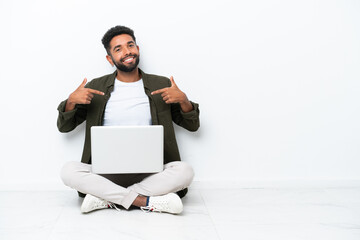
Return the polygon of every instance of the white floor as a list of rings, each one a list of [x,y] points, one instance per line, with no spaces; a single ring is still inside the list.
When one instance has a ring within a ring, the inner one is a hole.
[[[206,240],[219,239],[263,239],[290,240],[305,239],[318,240],[322,239],[355,240],[360,240],[360,188],[353,187],[349,188],[301,188],[293,189],[289,188],[273,189],[196,189],[190,188],[189,194],[183,199],[184,207],[184,212],[178,216],[156,213],[144,213],[136,209],[128,211],[118,211],[111,209],[101,210],[87,214],[81,214],[79,209],[81,200],[74,191],[31,191],[27,192],[19,191],[0,192],[0,239],[4,240],[13,239],[39,240],[44,239],[87,239],[123,239],[127,240],[136,239],[202,239]]]

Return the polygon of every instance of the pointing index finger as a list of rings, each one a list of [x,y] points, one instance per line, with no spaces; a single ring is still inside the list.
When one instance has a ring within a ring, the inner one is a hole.
[[[161,89],[151,92],[151,95],[154,95],[162,93],[166,91],[166,88],[162,88],[164,89]]]
[[[104,95],[104,92],[98,91],[99,90],[90,89],[89,87],[89,92],[92,93],[100,95]]]

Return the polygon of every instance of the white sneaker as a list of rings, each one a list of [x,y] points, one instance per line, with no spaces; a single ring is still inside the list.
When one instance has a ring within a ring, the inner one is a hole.
[[[150,196],[148,206],[140,208],[145,212],[165,212],[174,214],[178,214],[182,212],[183,210],[183,206],[182,202],[180,198],[177,194],[173,193],[171,193],[161,196],[151,197]]]
[[[89,194],[88,193],[85,197],[81,206],[81,212],[83,213],[87,213],[95,210],[109,208],[114,208],[118,210],[120,210],[112,203],[107,201],[96,197]]]

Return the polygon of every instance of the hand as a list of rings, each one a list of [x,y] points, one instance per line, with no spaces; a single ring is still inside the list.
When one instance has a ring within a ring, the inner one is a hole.
[[[165,103],[169,104],[174,103],[179,103],[183,111],[184,112],[188,112],[194,109],[192,105],[189,101],[186,95],[179,89],[174,81],[173,77],[171,75],[170,79],[171,83],[171,87],[169,87],[157,90],[152,92],[151,95],[161,94],[162,97],[165,102]]]
[[[92,99],[94,96],[94,94],[103,95],[104,95],[104,93],[100,91],[88,88],[85,88],[85,85],[87,81],[87,79],[85,78],[79,87],[72,93],[70,95],[67,101],[66,108],[65,106],[65,111],[69,111],[74,109],[76,104],[90,104]]]
[[[152,92],[151,95],[161,94],[161,95],[163,99],[167,104],[174,103],[180,103],[188,101],[187,97],[186,96],[177,86],[174,81],[172,75],[170,78],[171,83],[171,87],[169,87],[157,90]]]

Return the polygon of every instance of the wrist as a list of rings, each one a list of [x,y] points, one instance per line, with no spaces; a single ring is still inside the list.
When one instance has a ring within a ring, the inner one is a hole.
[[[181,101],[180,99],[179,104],[184,105],[186,105],[190,103],[185,93],[182,92],[182,96],[183,94]]]
[[[192,111],[194,109],[193,106],[190,101],[186,99],[186,101],[182,102],[179,103],[181,108],[181,109],[184,113]]]
[[[70,96],[66,102],[65,108],[65,112],[70,111],[74,109],[75,109],[76,104],[71,101]]]

